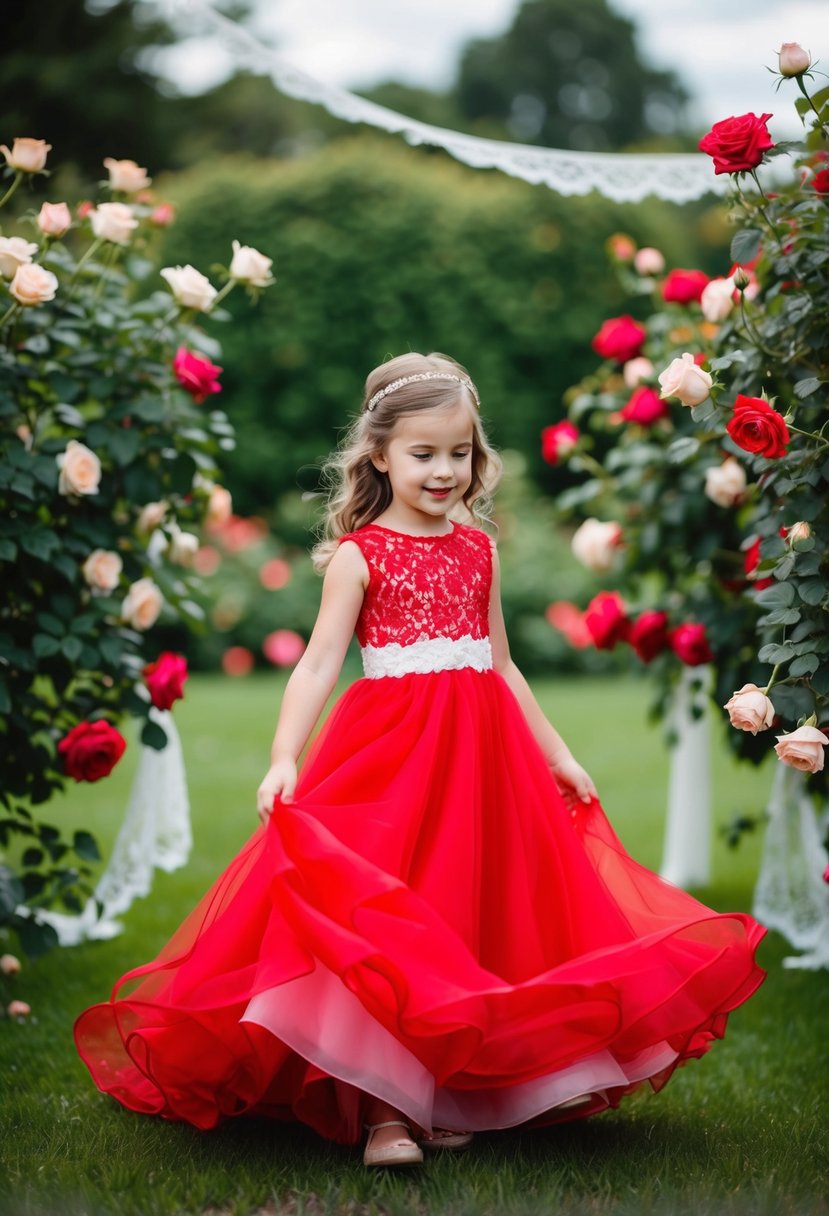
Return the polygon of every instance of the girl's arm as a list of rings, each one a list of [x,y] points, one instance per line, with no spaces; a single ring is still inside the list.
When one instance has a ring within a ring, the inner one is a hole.
[[[489,618],[490,639],[493,653],[493,666],[503,677],[518,701],[529,727],[545,756],[559,784],[565,787],[564,792],[588,803],[597,796],[595,785],[585,770],[577,762],[559,734],[548,721],[525,679],[511,658],[503,617],[500,594],[500,566],[496,546],[492,543],[493,568]]]
[[[307,647],[287,683],[283,697],[271,750],[271,765],[257,792],[257,808],[260,820],[265,824],[278,794],[285,803],[292,801],[297,778],[297,761],[338,679],[347,648],[352,636],[368,582],[368,569],[358,546],[352,542],[343,542],[336,551],[326,571],[318,616]]]

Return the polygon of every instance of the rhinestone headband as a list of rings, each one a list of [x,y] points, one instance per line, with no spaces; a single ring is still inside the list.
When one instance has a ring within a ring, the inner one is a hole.
[[[436,379],[456,381],[468,389],[472,395],[479,410],[480,408],[480,401],[477,390],[470,379],[452,373],[435,371],[416,373],[394,380],[376,393],[369,401],[366,408],[370,413],[379,403],[386,396],[409,383]]]

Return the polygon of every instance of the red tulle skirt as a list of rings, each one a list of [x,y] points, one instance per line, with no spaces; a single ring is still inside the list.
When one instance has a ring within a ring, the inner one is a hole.
[[[255,1114],[303,1121],[328,1138],[354,1143],[360,1135],[368,1093],[391,1103],[421,1126],[481,1130],[588,1115],[613,1105],[645,1080],[658,1089],[678,1064],[703,1054],[724,1032],[727,1015],[756,989],[764,975],[753,957],[765,930],[746,914],[718,914],[641,866],[626,853],[597,802],[570,813],[510,690],[498,673],[461,670],[356,682],[337,703],[303,768],[294,805],[278,805],[267,827],[258,829],[153,962],[129,972],[116,985],[111,1001],[87,1009],[76,1022],[76,1044],[97,1085],[130,1109],[210,1128],[228,1116]]]

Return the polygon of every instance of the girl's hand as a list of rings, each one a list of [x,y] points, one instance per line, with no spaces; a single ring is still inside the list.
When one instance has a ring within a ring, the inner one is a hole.
[[[257,790],[257,813],[262,824],[266,825],[273,810],[274,800],[278,795],[285,804],[292,802],[297,779],[297,765],[292,759],[286,757],[273,762]]]
[[[551,768],[555,778],[568,805],[572,810],[577,801],[587,804],[598,797],[595,785],[588,773],[573,757],[569,755],[563,759],[551,762]]]

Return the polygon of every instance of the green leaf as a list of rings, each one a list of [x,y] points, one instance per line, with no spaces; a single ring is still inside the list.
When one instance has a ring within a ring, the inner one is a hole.
[[[810,682],[815,691],[822,696],[829,696],[829,663],[815,672],[812,677]]]
[[[65,426],[83,430],[86,424],[86,420],[79,410],[73,406],[62,401],[55,406],[55,413],[60,420]]]
[[[714,416],[716,412],[716,408],[715,404],[711,398],[708,398],[698,405],[691,408],[691,417],[694,422],[705,422]]]
[[[53,553],[60,548],[60,540],[55,533],[47,529],[42,529],[37,531],[29,531],[22,534],[19,543],[22,548],[33,556],[43,561],[48,561]]]
[[[102,656],[107,663],[112,666],[117,666],[120,661],[124,648],[123,642],[119,638],[109,635],[104,635],[98,641],[98,647]]]
[[[66,631],[64,623],[52,614],[45,612],[39,612],[36,618],[38,624],[49,633],[58,638],[62,637]]]
[[[796,608],[785,608],[776,610],[761,618],[758,623],[764,625],[793,625],[799,622],[802,614],[800,610]]]
[[[820,659],[815,653],[810,653],[795,658],[790,665],[789,670],[789,674],[793,677],[800,677],[816,672],[820,665]]]
[[[21,946],[28,958],[35,959],[43,955],[59,944],[58,934],[52,925],[38,921],[34,917],[21,918],[14,924]]]
[[[700,441],[691,436],[683,436],[673,441],[668,447],[666,453],[667,460],[671,463],[680,463],[693,457],[699,450],[700,446]]]
[[[141,739],[142,743],[158,751],[162,750],[167,746],[168,738],[166,731],[156,722],[148,720],[144,726],[141,733]]]
[[[119,428],[108,431],[107,444],[115,460],[122,466],[129,464],[135,457],[141,448],[141,433],[137,429]]]
[[[57,654],[60,648],[60,643],[58,639],[52,636],[42,633],[34,634],[32,641],[32,649],[34,654],[38,659],[50,657]]]
[[[18,551],[17,546],[13,541],[6,539],[0,539],[0,560],[10,562],[15,560]]]
[[[81,639],[73,635],[68,635],[61,640],[61,648],[64,654],[69,661],[74,663],[79,659],[83,646]]]
[[[84,860],[89,861],[96,862],[101,860],[101,855],[96,840],[89,831],[79,830],[74,833],[72,847],[76,854]]]
[[[0,714],[8,714],[11,709],[11,696],[6,679],[0,676]]]
[[[762,236],[762,230],[751,228],[739,229],[732,240],[730,249],[731,261],[744,265],[754,260],[759,253]]]
[[[787,661],[794,657],[794,650],[789,644],[785,643],[781,644],[772,643],[763,646],[758,653],[758,658],[760,662],[774,665],[778,663]]]
[[[826,585],[822,579],[817,578],[806,580],[798,584],[798,593],[803,602],[813,606],[820,604],[826,594],[827,590]]]
[[[782,582],[763,589],[756,593],[756,602],[764,608],[772,610],[787,608],[792,605],[795,599],[795,590],[791,583]]]
[[[820,387],[823,382],[817,377],[811,377],[798,381],[794,386],[794,391],[795,395],[798,399],[802,400],[810,396]]]

